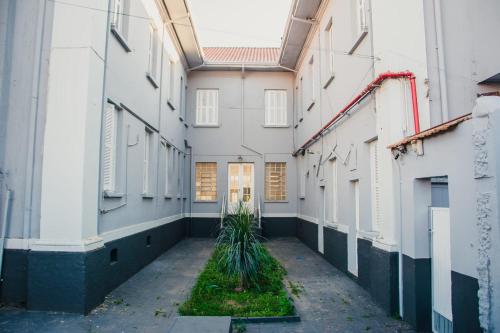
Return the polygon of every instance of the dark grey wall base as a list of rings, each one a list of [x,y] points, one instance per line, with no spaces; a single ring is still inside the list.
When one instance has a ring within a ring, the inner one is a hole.
[[[432,300],[431,277],[431,260],[428,258],[423,258],[415,259],[403,254],[403,307],[404,319],[419,331],[426,332],[432,331]]]
[[[267,238],[280,237],[295,237],[297,233],[297,217],[263,217],[261,222],[262,224],[263,237]]]
[[[451,271],[452,289],[452,303],[453,329],[454,333],[480,333],[484,331],[480,327],[479,321],[478,298],[478,290],[479,288],[477,279],[457,272]]]
[[[324,256],[327,261],[340,270],[348,274],[347,257],[347,234],[334,229],[327,227],[323,227],[324,237]]]
[[[373,246],[371,241],[362,239],[358,239],[358,283],[367,290],[368,290],[376,302],[390,315],[398,314],[399,310],[398,285],[398,257],[396,252],[388,252]]]
[[[27,275],[28,257],[28,250],[14,250],[6,249],[4,252],[3,262],[2,277],[0,285],[0,299],[3,304],[24,306],[26,302]]]
[[[30,251],[25,254],[27,261],[26,269],[20,264],[16,264],[11,260],[6,261],[4,276],[7,278],[2,285],[2,301],[11,303],[15,300],[26,303],[27,309],[38,310],[46,310],[81,313],[86,314],[103,301],[106,295],[145,266],[186,236],[185,219],[181,219],[152,229],[107,243],[101,248],[87,252],[52,252]],[[10,253],[7,257],[23,256],[22,254]]]
[[[187,219],[188,223],[187,224],[187,233],[188,237],[203,238],[215,238],[217,235],[219,230],[220,220],[219,218],[196,218],[192,217]]]
[[[297,221],[297,237],[305,244],[314,251],[318,252],[318,225],[298,218]]]

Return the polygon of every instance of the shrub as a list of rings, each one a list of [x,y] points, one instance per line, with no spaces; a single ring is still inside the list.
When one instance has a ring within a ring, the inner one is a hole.
[[[260,270],[269,258],[262,245],[257,238],[253,219],[253,215],[248,208],[241,201],[235,210],[233,215],[228,216],[225,221],[216,242],[217,251],[219,256],[218,267],[220,271],[237,278],[241,289],[257,284]]]

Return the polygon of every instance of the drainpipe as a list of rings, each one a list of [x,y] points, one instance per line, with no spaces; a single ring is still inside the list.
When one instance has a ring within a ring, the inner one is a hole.
[[[437,49],[438,67],[439,77],[440,97],[441,105],[442,123],[447,122],[449,119],[448,109],[447,86],[447,81],[445,65],[445,55],[444,50],[443,31],[441,3],[441,0],[434,0],[434,8],[435,28],[437,45]]]
[[[97,199],[98,197],[97,222],[98,226],[100,225],[104,195],[102,188],[102,149],[103,145],[104,125],[104,114],[107,101],[106,94],[107,71],[108,61],[109,37],[110,33],[111,11],[111,0],[108,0],[107,18],[106,29],[106,34],[104,54],[104,67],[102,92],[101,111],[101,119],[99,155],[99,164],[98,187],[98,192]]]
[[[245,102],[244,93],[245,68],[244,64],[242,64],[241,69],[241,122],[240,120],[241,128],[241,146],[257,154],[262,157],[264,155],[263,154],[245,144],[245,138],[244,134],[245,122],[244,124],[245,111],[244,100]]]

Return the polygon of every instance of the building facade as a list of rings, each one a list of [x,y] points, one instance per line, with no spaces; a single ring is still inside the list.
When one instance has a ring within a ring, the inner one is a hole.
[[[452,332],[495,332],[500,326],[500,263],[496,160],[498,155],[496,129],[500,124],[500,46],[483,37],[500,28],[500,4],[488,0],[478,7],[466,1],[313,1],[293,0],[280,48],[200,48],[185,0],[144,0],[5,2],[0,3],[1,83],[0,166],[3,253],[1,297],[5,303],[23,303],[30,309],[86,313],[103,301],[104,296],[183,237],[215,237],[222,214],[243,200],[259,216],[264,237],[295,236],[366,289],[390,315],[399,315],[421,331]]]

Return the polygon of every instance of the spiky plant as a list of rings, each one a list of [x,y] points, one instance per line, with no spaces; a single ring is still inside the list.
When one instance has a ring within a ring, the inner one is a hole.
[[[242,289],[258,282],[259,270],[265,259],[265,253],[261,244],[257,238],[254,228],[253,215],[247,206],[240,202],[233,213],[225,221],[216,242],[217,250],[220,251],[220,258],[218,264],[219,269],[231,276],[237,277],[239,282],[239,289]]]

